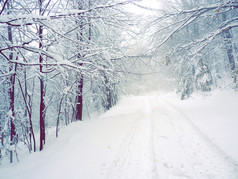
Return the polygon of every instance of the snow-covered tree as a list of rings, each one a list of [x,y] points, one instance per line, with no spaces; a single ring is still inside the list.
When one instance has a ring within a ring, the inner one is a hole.
[[[127,28],[130,24],[129,17],[122,6],[131,1],[103,1],[81,0],[55,1],[48,0],[22,1],[16,1],[7,0],[1,2],[1,14],[0,18],[1,30],[0,34],[1,42],[0,48],[1,68],[1,97],[6,102],[1,105],[1,156],[6,157],[9,153],[13,157],[12,150],[17,157],[16,144],[17,140],[26,144],[30,151],[36,151],[37,143],[39,146],[39,150],[43,150],[47,138],[46,136],[48,128],[56,127],[56,137],[59,130],[63,125],[68,125],[71,121],[82,120],[86,116],[88,117],[96,111],[103,111],[112,107],[117,102],[117,88],[125,71],[121,67],[126,58],[124,51],[125,47],[121,45],[125,37],[122,34],[126,32]],[[35,139],[35,133],[39,133],[39,139]]]
[[[162,10],[158,10],[158,17],[153,20],[149,25],[154,28],[158,28],[153,34],[154,51],[153,55],[158,59],[166,62],[169,58],[170,63],[167,67],[171,73],[171,78],[174,78],[177,83],[177,87],[181,94],[181,98],[183,99],[190,95],[193,91],[197,90],[206,91],[211,90],[212,86],[221,86],[220,80],[227,78],[234,78],[237,72],[236,65],[237,61],[236,50],[237,42],[236,38],[237,24],[237,1],[211,1],[177,0],[172,3],[166,2],[166,7]],[[163,56],[164,60],[160,57]]]

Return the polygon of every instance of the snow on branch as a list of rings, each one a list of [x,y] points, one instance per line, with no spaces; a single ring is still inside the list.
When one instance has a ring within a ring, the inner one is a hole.
[[[161,43],[159,43],[156,47],[156,49],[160,48],[163,45],[174,35],[180,31],[200,17],[204,14],[207,13],[212,10],[216,9],[216,12],[213,13],[221,12],[219,10],[219,9],[226,8],[238,8],[238,2],[233,2],[229,0],[229,1],[226,2],[222,4],[214,4],[209,6],[196,8],[194,9],[187,10],[183,10],[179,12],[173,13],[169,13],[162,16],[153,21],[152,24],[155,24],[156,22],[164,20],[173,16],[180,16],[184,14],[189,14],[189,17],[186,17],[181,20],[171,23],[164,27],[156,31],[155,33],[161,32],[161,31],[169,28],[175,25],[177,25],[177,27],[164,38]],[[227,28],[229,24],[237,20],[238,20],[237,16],[236,18],[231,19],[224,22],[220,25],[220,29],[223,29],[223,31],[226,26]],[[237,27],[235,26],[231,26],[231,28]],[[220,34],[219,32],[217,35]]]
[[[188,25],[193,22],[200,16],[206,12],[208,11],[206,10],[203,11],[199,12],[201,11],[196,12],[187,18],[185,18],[183,23],[176,28],[168,35],[167,36],[159,45],[157,45],[156,49],[157,47],[157,49],[167,42],[173,35],[181,30]]]
[[[217,10],[227,8],[238,8],[238,2],[233,2],[229,0],[228,2],[221,4],[215,4],[208,6],[201,7],[188,10],[183,10],[179,12],[172,14],[173,15],[186,14],[195,13],[193,12],[198,12],[206,10],[208,11],[212,10],[217,9]]]
[[[24,25],[32,25],[40,21],[44,21],[51,20],[60,19],[70,17],[79,17],[98,18],[103,18],[105,17],[91,16],[85,16],[84,14],[100,9],[103,9],[115,7],[121,5],[125,5],[135,0],[128,0],[118,3],[114,4],[97,6],[90,9],[84,10],[72,9],[74,10],[68,10],[57,15],[46,16],[33,14],[18,15],[20,14],[15,15],[11,14],[12,15],[1,15],[0,18],[0,24],[6,24],[12,26],[16,26],[16,27]]]
[[[215,4],[207,6],[194,8],[195,9],[183,10],[177,12],[165,13],[164,15],[160,16],[153,21],[152,24],[154,24],[158,22],[159,21],[161,21],[169,18],[174,16],[190,14],[195,13],[203,12],[207,12],[212,10],[216,10],[217,12],[221,9],[230,8],[238,8],[238,2],[233,2],[229,0],[225,3],[221,4]]]
[[[228,25],[215,31],[204,37],[200,39],[187,44],[179,47],[179,50],[184,49],[190,49],[194,47],[195,47],[196,50],[193,50],[192,54],[189,55],[195,56],[203,51],[216,37],[224,32],[229,30],[233,28],[237,28],[238,27],[238,23],[234,23],[229,25]]]

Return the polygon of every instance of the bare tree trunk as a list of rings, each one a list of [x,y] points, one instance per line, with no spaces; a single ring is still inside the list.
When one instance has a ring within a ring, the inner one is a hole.
[[[41,75],[40,81],[40,151],[43,150],[43,146],[45,143],[45,103],[44,98],[45,94],[44,83],[43,77]],[[40,49],[43,48],[42,40],[43,38],[43,26],[40,25],[39,28],[38,37],[39,35],[39,47]],[[41,16],[42,10],[42,0],[39,0],[39,13]],[[43,63],[43,57],[41,54],[39,57],[39,63]],[[43,66],[41,64],[40,66],[40,72],[42,75],[43,70]]]
[[[1,148],[3,147],[3,141],[4,141],[3,137],[3,133],[1,132],[0,134],[0,161],[2,157],[2,152]],[[2,132],[2,128],[1,125],[2,125],[0,120],[0,132],[1,130]],[[1,121],[1,117],[2,117],[0,112],[0,119]]]
[[[84,78],[82,73],[80,72],[79,72],[76,77],[76,82],[78,86],[77,85],[76,96],[76,105],[75,118],[76,122],[78,120],[82,120],[83,108],[83,78]],[[83,30],[82,21],[77,21],[76,24],[79,23],[80,29],[80,33],[77,33],[77,41],[78,39],[81,43],[83,40]],[[77,48],[78,52],[77,58],[80,59],[82,55],[81,54],[82,47],[81,47],[79,43]],[[78,9],[82,9],[82,5],[79,1],[78,4]],[[78,63],[79,67],[82,67],[83,65],[82,63]]]
[[[45,145],[45,103],[44,98],[45,94],[44,87],[44,82],[42,76],[40,79],[40,152],[43,148],[44,143]],[[43,27],[41,25],[39,28],[39,35],[40,39],[39,48],[42,48],[42,44],[41,40],[42,40]],[[39,63],[42,63],[43,62],[43,58],[41,54],[39,58]],[[43,67],[41,64],[40,69],[41,74],[43,71]]]
[[[77,77],[77,85],[78,83],[77,89],[76,104],[76,115],[75,113],[76,120],[82,120],[83,108],[83,93],[82,95],[83,91],[83,76],[80,72]],[[82,66],[82,64],[79,65]]]
[[[20,80],[18,80],[19,82],[19,86],[22,93],[22,94],[25,104],[26,108],[25,115],[26,117],[28,112],[29,118],[30,128],[30,132],[29,136],[30,140],[30,146],[31,144],[30,148],[32,149],[32,144],[31,140],[33,139],[33,149],[35,153],[36,149],[35,136],[34,134],[32,120],[32,111],[31,100],[30,98],[28,104],[27,101],[27,88],[26,77],[26,73],[25,76],[25,94],[24,94],[22,86],[20,82]]]
[[[32,146],[31,137],[33,140],[33,149],[35,153],[36,149],[36,145],[34,132],[33,128],[32,119],[32,109],[30,109],[29,114],[30,129],[31,133],[30,134],[30,141]]]
[[[113,98],[112,93],[111,89],[112,90],[110,87],[111,87],[109,83],[108,79],[105,73],[103,74],[104,76],[105,90],[105,96],[106,100],[103,102],[105,103],[104,106],[106,109],[107,110],[109,110],[112,106],[112,96]]]
[[[234,72],[235,68],[235,60],[233,52],[232,37],[231,31],[229,30],[225,31],[222,34],[224,38],[225,44],[226,49],[228,58],[231,71]],[[225,14],[222,15],[222,20],[225,22],[227,19],[227,15]]]
[[[23,98],[25,102],[25,106],[27,107],[25,107],[24,116],[26,120],[26,124],[28,124],[27,116],[28,116],[28,111],[27,96],[27,82],[26,78],[27,78],[26,70],[24,67],[23,71],[24,69],[24,92],[23,94],[23,89],[21,90],[22,92]],[[26,137],[27,139],[29,135],[29,150],[32,151],[32,144],[31,131],[29,129],[28,125],[26,127]],[[20,84],[20,81],[19,82]]]
[[[56,137],[58,137],[59,126],[60,116],[61,112],[61,108],[64,97],[64,94],[61,98],[59,106],[57,119],[56,130]]]
[[[25,102],[26,107],[25,109],[25,113],[24,115],[27,120],[27,114],[29,110],[28,111],[27,96],[27,83],[26,76],[27,78],[26,70],[24,67],[24,85],[25,89],[23,90],[25,90],[25,94],[22,92],[24,95],[23,97]],[[32,138],[31,129],[31,125],[30,127],[30,131],[28,131],[29,129],[28,125],[27,127],[27,134],[29,133],[30,148],[31,151],[32,149]],[[29,120],[31,124],[31,118],[29,117]],[[31,115],[29,111],[29,116],[30,116]],[[34,150],[35,152],[35,149]]]
[[[10,131],[10,142],[11,140],[10,145],[12,146],[15,145],[17,141],[15,127],[14,121],[15,119],[15,94],[14,96],[15,90],[15,79],[16,67],[17,67],[15,63],[14,65],[10,65],[10,71],[13,70],[15,71],[13,75],[11,75],[10,80],[9,92],[9,96],[10,102],[9,100],[10,106],[11,115],[10,128],[11,128]],[[14,162],[13,161],[13,153],[12,148],[11,146],[10,152],[10,163]],[[11,59],[12,59],[12,57],[8,58]],[[11,53],[10,56],[12,55]]]
[[[11,146],[15,144],[16,140],[16,134],[14,121],[15,117],[15,110],[14,102],[15,98],[14,94],[15,88],[15,80],[16,68],[17,68],[16,64],[9,63],[9,71],[13,71],[14,72],[13,75],[10,76],[9,83],[8,96],[9,94],[9,110],[11,111],[10,128],[10,144]],[[7,31],[8,29],[8,40],[12,45],[13,41],[12,30],[11,26],[8,26]],[[13,161],[13,153],[12,148],[14,147],[11,147],[10,152],[10,163],[14,162]],[[12,49],[9,55],[9,60],[12,61],[13,59],[13,54]],[[10,14],[10,6],[9,2],[7,2],[7,8],[9,11],[8,10],[7,14]]]

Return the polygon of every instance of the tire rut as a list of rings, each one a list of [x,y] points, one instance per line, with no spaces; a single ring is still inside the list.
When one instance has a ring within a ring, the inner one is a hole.
[[[174,114],[177,114],[172,116],[178,116],[177,120],[171,118],[171,122],[173,123],[174,129],[178,138],[180,146],[183,148],[184,152],[188,155],[197,174],[199,178],[230,178],[228,179],[234,178],[238,178],[237,163],[227,154],[206,136],[187,116],[175,107],[166,101],[164,101]]]

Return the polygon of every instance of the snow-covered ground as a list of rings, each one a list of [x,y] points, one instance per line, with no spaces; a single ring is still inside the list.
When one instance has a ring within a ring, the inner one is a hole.
[[[0,179],[7,179],[105,179],[168,179],[181,178],[208,179],[212,178],[217,179],[238,179],[238,108],[238,93],[227,91],[216,91],[211,94],[203,95],[194,95],[189,99],[181,102],[176,94],[164,94],[154,93],[142,96],[133,96],[124,98],[112,109],[97,119],[74,123],[60,131],[60,136],[52,143],[47,145],[43,152],[39,152],[29,155],[18,163],[0,166]]]

